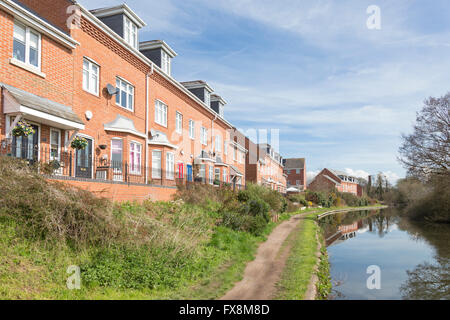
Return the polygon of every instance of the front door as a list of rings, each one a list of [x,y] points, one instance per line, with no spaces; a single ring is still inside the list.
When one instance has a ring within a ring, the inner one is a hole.
[[[38,139],[39,135],[39,127],[35,125],[30,125],[34,128],[35,133],[26,137],[20,136],[22,137],[13,137],[12,148],[12,155],[15,157],[28,160],[33,163],[39,159],[39,143]]]
[[[192,182],[193,180],[193,169],[192,165],[187,165],[187,180],[188,182]]]
[[[91,139],[86,138],[87,142],[88,140],[88,145],[85,149],[76,151],[76,177],[82,178],[86,178],[91,179],[92,177],[92,147],[93,143]]]

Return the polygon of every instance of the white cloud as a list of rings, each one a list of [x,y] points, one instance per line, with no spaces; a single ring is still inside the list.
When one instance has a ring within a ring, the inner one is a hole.
[[[368,179],[369,173],[363,170],[354,170],[350,168],[346,168],[345,171],[348,174],[355,177],[359,178]]]
[[[316,170],[318,171],[307,171],[307,183],[309,184],[320,172],[320,170]]]

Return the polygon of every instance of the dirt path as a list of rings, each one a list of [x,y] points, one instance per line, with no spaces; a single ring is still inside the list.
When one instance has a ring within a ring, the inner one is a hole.
[[[276,284],[280,278],[289,254],[289,250],[281,250],[284,242],[293,230],[295,230],[304,216],[311,213],[306,214],[296,215],[289,220],[282,223],[273,230],[267,241],[260,246],[257,252],[256,259],[248,264],[245,270],[243,280],[237,283],[232,290],[227,293],[221,300],[271,300],[276,291]]]

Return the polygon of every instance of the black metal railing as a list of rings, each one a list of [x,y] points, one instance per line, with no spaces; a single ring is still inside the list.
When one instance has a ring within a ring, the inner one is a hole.
[[[87,179],[101,182],[104,181],[120,183],[137,184],[144,184],[174,187],[180,185],[203,184],[218,187],[223,187],[228,186],[241,191],[245,186],[235,183],[231,177],[229,181],[223,181],[215,176],[212,179],[209,175],[206,177],[194,173],[188,174],[185,172],[180,173],[176,170],[168,171],[150,167],[146,167],[142,164],[123,161],[116,161],[92,155],[86,150],[74,151],[75,150],[61,151],[50,148],[25,145],[13,145],[5,146],[0,146],[0,156],[8,156],[24,160],[30,165],[35,166],[41,173],[54,178],[62,178]]]

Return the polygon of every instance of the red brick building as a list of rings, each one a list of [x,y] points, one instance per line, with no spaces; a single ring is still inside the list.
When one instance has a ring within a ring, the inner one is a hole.
[[[306,190],[307,181],[306,172],[306,160],[303,158],[293,158],[289,159],[283,159],[284,167],[284,172],[287,176],[287,188],[295,188],[300,192]]]
[[[309,184],[308,189],[315,191],[319,191],[336,189],[340,192],[347,193],[351,193],[358,196],[362,196],[362,187],[358,183],[358,179],[355,177],[349,175],[343,171],[333,170],[325,168],[315,177],[313,181]]]
[[[245,137],[245,145],[248,151],[246,158],[246,173],[247,181],[266,186],[271,189],[279,192],[285,194],[287,189],[287,177],[284,171],[283,160],[280,154],[274,150],[274,148],[268,144],[256,144],[247,137]]]

